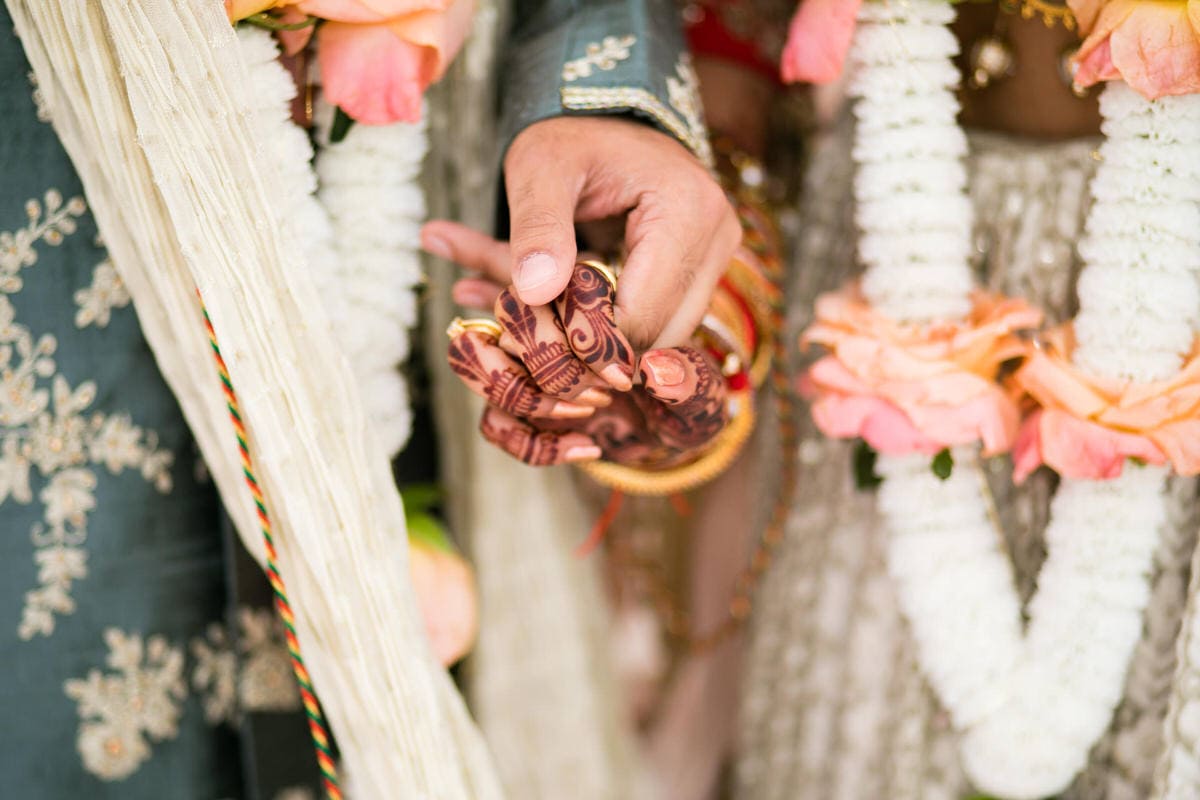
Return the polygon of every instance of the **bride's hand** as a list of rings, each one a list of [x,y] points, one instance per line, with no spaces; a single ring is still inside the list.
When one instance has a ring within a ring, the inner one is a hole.
[[[453,339],[450,346],[450,365],[471,390],[489,402],[480,426],[485,438],[526,463],[544,465],[593,460],[602,457],[623,463],[666,463],[684,459],[707,444],[724,425],[725,383],[711,357],[694,348],[653,349],[637,357],[614,321],[612,287],[599,270],[585,264],[577,267],[564,293],[550,305],[526,305],[509,289],[502,288],[509,265],[507,245],[457,224],[439,221],[426,224],[422,235],[427,249],[477,272],[483,277],[462,279],[453,289],[456,302],[476,309],[491,304],[503,332],[499,339],[479,330],[466,330]]]

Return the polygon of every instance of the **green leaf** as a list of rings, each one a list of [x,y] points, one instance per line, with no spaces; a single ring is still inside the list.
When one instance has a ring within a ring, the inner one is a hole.
[[[242,22],[258,27],[273,31],[295,31],[316,25],[319,20],[314,16],[308,16],[304,21],[295,23],[284,23],[274,16],[267,12],[262,12],[243,18]]]
[[[449,553],[457,553],[445,527],[437,518],[430,514],[422,512],[418,512],[407,515],[406,520],[410,543],[422,544],[433,549]]]
[[[879,486],[884,479],[875,472],[878,453],[864,440],[858,440],[853,453],[853,468],[856,487],[860,490],[870,490]]]
[[[431,507],[440,502],[442,495],[441,489],[438,485],[430,483],[408,485],[401,488],[401,496],[407,513],[428,511]]]
[[[945,448],[934,456],[931,463],[931,469],[935,476],[942,480],[946,480],[951,476],[954,465],[954,461],[949,449]]]
[[[335,115],[330,133],[330,141],[335,144],[341,142],[345,137],[354,124],[354,120],[338,106],[335,111]]]

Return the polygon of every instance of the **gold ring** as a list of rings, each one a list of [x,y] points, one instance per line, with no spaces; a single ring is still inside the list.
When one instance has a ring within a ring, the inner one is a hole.
[[[483,318],[463,319],[457,316],[448,327],[446,333],[452,340],[467,332],[474,331],[487,335],[497,340],[501,337],[503,330],[500,324],[493,320]]]
[[[584,265],[588,266],[598,271],[610,286],[614,294],[617,292],[617,275],[612,267],[602,262],[595,260],[584,260],[577,262],[577,266]]]

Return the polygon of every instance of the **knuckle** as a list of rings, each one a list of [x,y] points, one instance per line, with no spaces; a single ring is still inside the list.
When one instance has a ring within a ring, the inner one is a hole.
[[[557,233],[563,228],[566,223],[560,215],[550,208],[540,204],[514,210],[513,229],[514,239],[537,237]]]
[[[504,158],[504,167],[507,175],[521,175],[526,165],[534,162],[537,153],[544,152],[546,147],[551,144],[553,137],[548,136],[545,127],[538,124],[534,124],[524,129],[514,138]]]
[[[494,408],[487,407],[484,411],[480,418],[479,426],[479,430],[486,441],[498,446],[502,446],[502,429]]]

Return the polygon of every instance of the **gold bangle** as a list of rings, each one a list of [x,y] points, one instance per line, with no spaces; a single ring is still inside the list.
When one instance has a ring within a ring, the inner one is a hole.
[[[579,468],[598,483],[630,495],[647,496],[666,496],[688,491],[711,481],[727,469],[739,455],[755,426],[755,414],[753,406],[753,391],[744,390],[732,393],[728,400],[733,414],[728,423],[715,437],[709,449],[692,462],[662,470],[630,466],[612,462],[600,461],[581,464]]]
[[[482,318],[464,319],[457,316],[449,325],[446,332],[448,337],[454,339],[469,331],[475,331],[492,337],[498,340],[503,333],[503,329],[499,323],[493,320]]]
[[[600,261],[588,259],[578,261],[576,266],[584,265],[592,268],[599,272],[610,286],[614,294],[616,293],[618,279],[617,274],[613,267]]]

